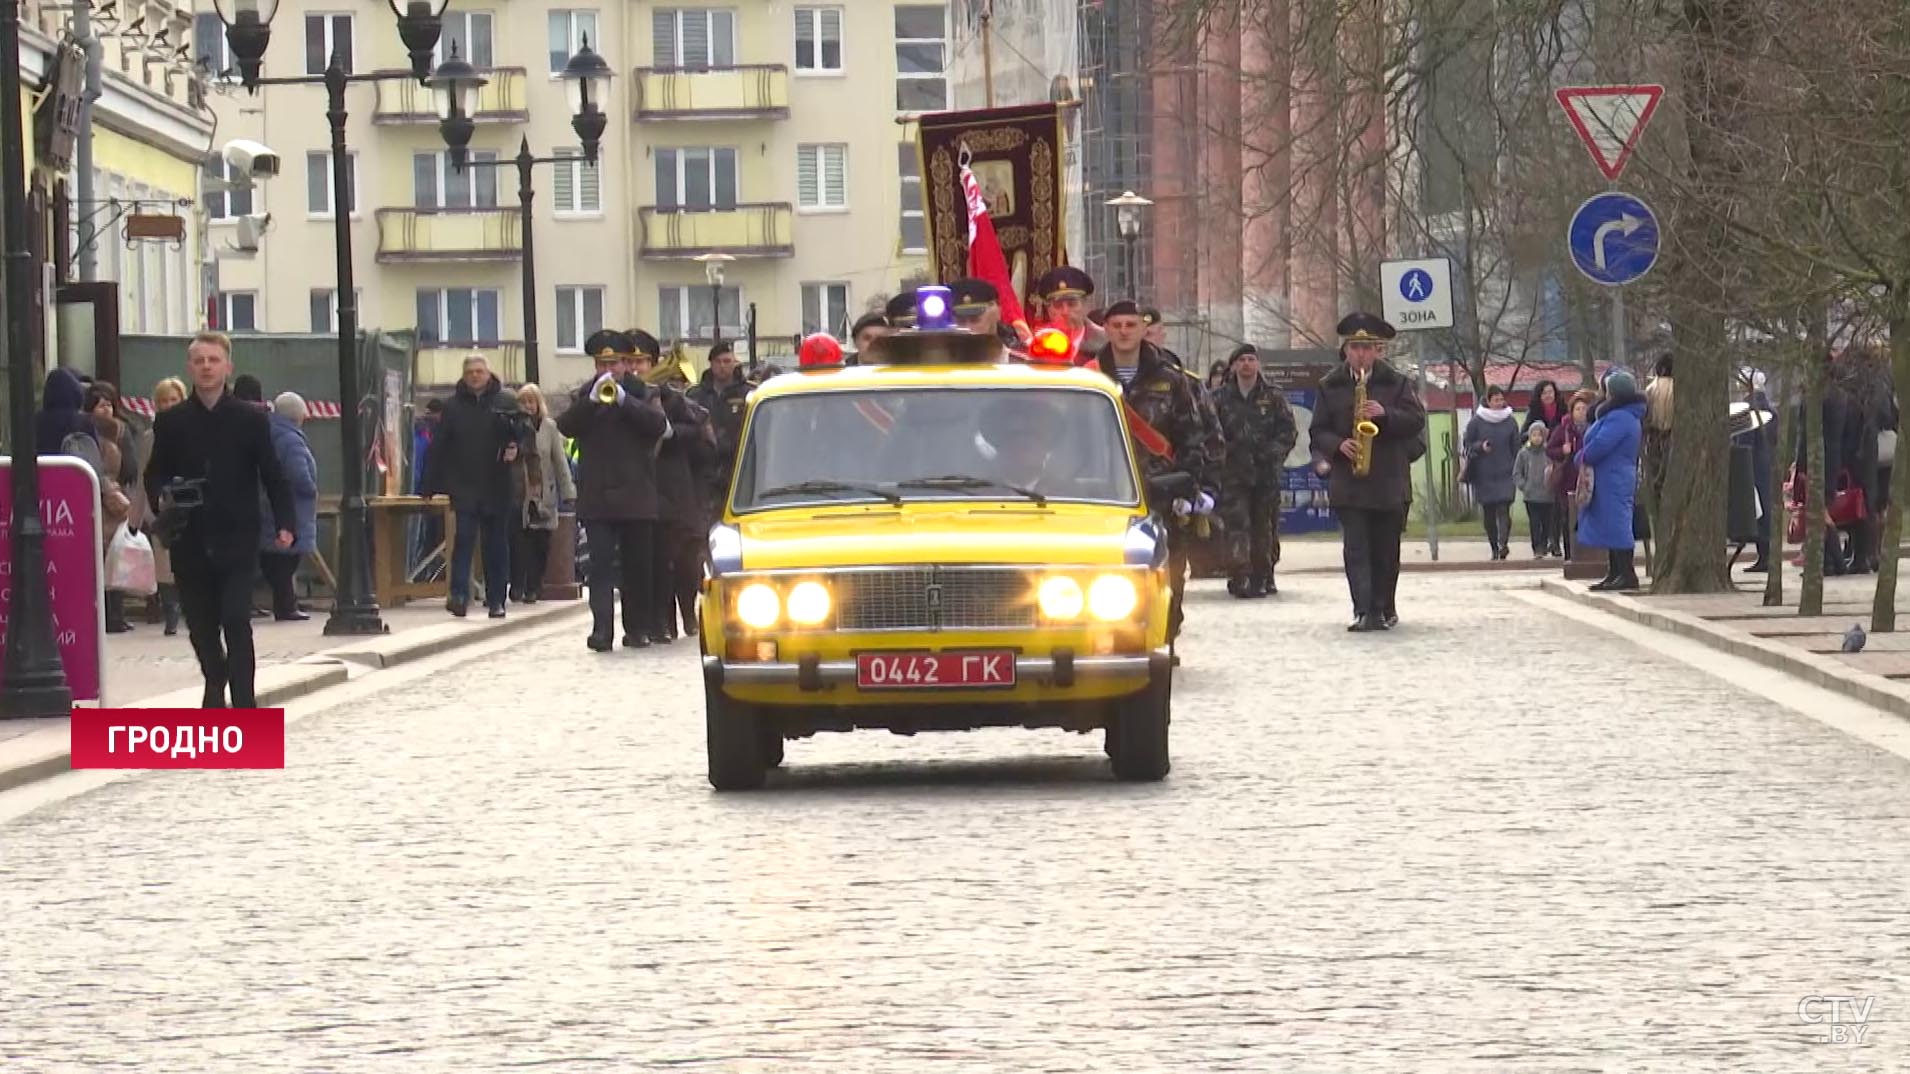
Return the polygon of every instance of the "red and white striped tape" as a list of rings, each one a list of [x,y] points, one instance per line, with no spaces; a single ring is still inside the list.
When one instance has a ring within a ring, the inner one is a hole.
[[[307,405],[311,419],[334,420],[340,418],[340,408],[336,402],[307,399]],[[140,397],[123,397],[123,402],[128,410],[151,419],[156,414],[156,409],[151,399]]]

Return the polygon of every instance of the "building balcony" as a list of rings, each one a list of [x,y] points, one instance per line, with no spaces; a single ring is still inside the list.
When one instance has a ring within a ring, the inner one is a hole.
[[[470,343],[436,342],[419,345],[413,372],[413,382],[419,389],[454,385],[461,379],[464,360],[474,354],[484,357],[493,373],[503,382],[513,384],[523,381],[523,344],[518,341],[490,341]]]
[[[699,211],[668,207],[646,206],[639,208],[639,225],[642,258],[659,260],[691,259],[707,253],[724,253],[741,258],[776,258],[793,256],[792,218],[794,209],[790,203],[739,204],[730,209]]]
[[[490,81],[479,90],[472,118],[476,123],[524,123],[529,117],[526,96],[526,69],[521,67],[488,68],[482,72]],[[376,81],[375,124],[438,123],[439,119],[434,91],[413,79]]]
[[[521,259],[521,234],[519,212],[516,207],[466,209],[379,208],[376,213],[378,232],[377,260],[382,263],[515,261]]]
[[[636,68],[636,120],[641,121],[686,120],[782,119],[789,117],[788,68],[780,65],[745,65],[725,68],[691,69]]]

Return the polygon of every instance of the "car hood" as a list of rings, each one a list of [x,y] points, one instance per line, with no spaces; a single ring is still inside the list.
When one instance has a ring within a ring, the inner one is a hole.
[[[1003,563],[1108,565],[1135,562],[1130,527],[1142,517],[1137,512],[1117,507],[1052,504],[1044,508],[1029,504],[949,505],[936,504],[778,511],[737,521],[743,570],[812,569],[869,565]]]

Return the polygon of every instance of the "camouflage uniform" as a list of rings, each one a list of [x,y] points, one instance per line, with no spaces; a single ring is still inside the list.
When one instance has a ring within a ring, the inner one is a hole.
[[[1297,441],[1297,427],[1291,406],[1281,390],[1261,377],[1244,392],[1238,379],[1231,375],[1214,395],[1229,451],[1220,473],[1220,507],[1229,538],[1231,573],[1228,588],[1236,596],[1263,596],[1275,591],[1272,574],[1279,560],[1278,522],[1282,480],[1287,459]]]

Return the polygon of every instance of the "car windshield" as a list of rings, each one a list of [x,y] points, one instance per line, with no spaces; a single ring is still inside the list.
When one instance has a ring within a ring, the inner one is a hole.
[[[741,455],[732,509],[741,512],[805,503],[946,500],[1004,500],[1035,503],[1088,502],[1130,506],[1139,502],[1125,436],[1112,398],[1084,389],[1015,387],[999,389],[941,388],[815,392],[768,399],[756,406]]]

